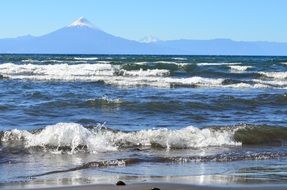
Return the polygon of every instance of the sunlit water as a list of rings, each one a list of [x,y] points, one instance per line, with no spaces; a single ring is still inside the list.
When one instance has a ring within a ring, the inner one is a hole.
[[[230,184],[285,183],[287,175],[287,151],[286,147],[287,131],[287,57],[238,57],[216,56],[96,56],[72,55],[68,56],[52,55],[0,55],[0,134],[1,138],[0,149],[0,183],[2,187],[11,185],[31,187],[31,186],[102,183],[113,183],[119,179],[136,182],[153,181],[205,184]]]

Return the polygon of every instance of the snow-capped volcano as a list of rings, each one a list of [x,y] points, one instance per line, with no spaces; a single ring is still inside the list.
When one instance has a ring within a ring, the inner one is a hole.
[[[139,42],[144,43],[154,43],[160,41],[157,37],[150,35],[149,36],[145,36],[145,37],[139,40]]]
[[[83,17],[82,17],[71,23],[71,24],[52,32],[38,37],[28,38],[0,40],[0,53],[40,53],[73,54],[143,54],[145,53],[154,54],[155,51],[159,51],[159,49],[155,47],[151,47],[147,44],[145,44],[130,40],[115,36],[95,27],[93,24]]]
[[[85,18],[84,17],[80,17],[80,18],[76,20],[66,27],[87,27],[94,28],[94,25],[89,21]]]
[[[177,54],[192,55],[287,55],[287,43],[257,42],[242,42],[222,39],[212,40],[176,40],[162,41],[152,36],[148,36],[139,41],[135,41],[115,36],[95,27],[93,24],[83,17],[81,17],[70,24],[53,32],[40,36],[27,36],[15,38],[0,39],[0,53],[29,53],[34,54],[38,53],[43,54],[154,54],[166,54],[173,55]]]

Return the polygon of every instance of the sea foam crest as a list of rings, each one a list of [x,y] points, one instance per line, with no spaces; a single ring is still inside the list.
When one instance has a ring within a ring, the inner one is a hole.
[[[236,130],[227,129],[221,130],[217,130],[210,128],[201,129],[191,126],[177,130],[170,130],[165,128],[144,130],[133,132],[114,131],[103,128],[88,129],[77,123],[59,123],[54,125],[49,125],[39,132],[34,134],[24,130],[15,129],[10,131],[6,131],[2,139],[2,142],[9,144],[20,141],[24,143],[25,148],[36,147],[43,147],[44,149],[51,147],[56,147],[56,150],[60,150],[61,147],[69,147],[72,153],[75,153],[80,147],[84,147],[86,151],[93,153],[119,150],[121,148],[143,147],[150,148],[156,147],[159,148],[167,148],[165,149],[176,148],[180,149],[187,148],[196,148],[214,146],[222,146],[226,145],[233,146],[239,146],[242,144],[233,140],[233,136]]]
[[[231,65],[228,67],[232,70],[230,71],[237,72],[242,72],[247,70],[253,67],[251,66],[243,66],[235,65]]]
[[[232,63],[220,62],[222,63],[218,62],[220,63],[214,63],[208,62],[206,63],[197,63],[197,66],[215,66],[230,65],[239,65],[242,63]]]
[[[128,71],[124,70],[123,73],[124,76],[167,76],[171,73],[168,70],[164,69],[155,69],[149,70],[151,69],[146,70],[140,69],[141,70],[136,70]]]
[[[240,83],[230,84],[224,84],[225,78],[208,78],[196,76],[178,78],[169,76],[170,74],[169,70],[164,69],[134,70],[129,71],[121,68],[121,65],[115,65],[102,62],[104,63],[90,64],[75,64],[71,65],[67,64],[51,64],[47,65],[27,64],[16,64],[10,63],[0,64],[0,74],[2,78],[32,80],[50,80],[73,81],[98,82],[102,82],[106,84],[124,87],[148,86],[165,88],[176,87],[216,87],[239,88],[286,88],[287,84],[285,80],[287,77],[287,72],[261,72],[260,74],[270,78],[271,77],[277,79],[273,81],[261,80],[252,79],[252,84],[244,81]],[[243,70],[247,68],[238,66],[234,68]]]
[[[37,65],[33,64],[25,64],[19,65],[11,63],[8,63],[4,64],[0,64],[0,73],[3,74],[11,75],[15,75],[32,76],[30,75],[38,76],[38,75],[42,76],[44,75],[52,77],[61,78],[59,77],[78,76],[95,76],[102,75],[106,76],[106,75],[110,76],[114,75],[114,74],[118,68],[116,66],[109,64],[78,64],[74,65],[62,64]]]
[[[277,80],[267,80],[253,79],[254,82],[258,85],[265,85],[267,87],[273,86],[274,87],[278,87],[284,89],[286,89],[287,85],[287,81],[285,80],[275,79]]]
[[[166,78],[165,81],[173,85],[185,86],[186,85],[194,85],[210,87],[221,86],[225,79],[215,79],[199,77],[195,76],[196,77],[182,78]]]
[[[171,59],[178,60],[187,60],[187,58],[179,57],[174,57]]]
[[[88,61],[93,60],[97,60],[100,58],[96,57],[74,57],[74,60],[83,60]]]
[[[10,131],[6,131],[2,139],[3,142],[6,142],[18,140],[24,141],[25,148],[34,147],[47,147],[45,146],[53,147],[57,147],[57,149],[61,147],[67,147],[71,148],[71,152],[73,153],[77,147],[81,146],[85,146],[89,152],[94,152],[115,151],[116,147],[111,145],[103,135],[97,134],[97,135],[91,131],[83,127],[82,125],[74,123],[59,123],[55,125],[50,125],[46,127],[39,133],[33,134],[25,130],[21,130],[15,129]]]
[[[260,72],[261,75],[271,78],[280,79],[286,79],[287,77],[287,72]]]
[[[164,69],[142,70],[138,70],[128,71],[120,68],[120,65],[104,64],[80,64],[72,65],[64,64],[42,65],[29,64],[19,65],[11,63],[7,63],[5,64],[0,64],[0,74],[11,79],[41,80],[52,80],[75,81],[90,81],[97,82],[101,81],[107,84],[119,86],[152,86],[159,87],[182,86],[206,86],[210,87],[222,85],[223,79],[212,79],[194,76],[195,77],[184,78],[180,78],[166,77],[169,73],[169,71]]]
[[[225,130],[219,131],[206,128],[207,129],[201,129],[191,126],[188,127],[177,130],[170,130],[165,128],[159,129],[142,130],[137,132],[123,133],[121,132],[116,135],[113,139],[114,142],[118,142],[115,144],[122,144],[122,146],[131,144],[139,146],[151,147],[155,146],[156,147],[160,147],[168,149],[173,148],[180,148],[178,149],[187,148],[196,148],[214,146],[223,146],[225,145],[238,146],[242,143],[233,141],[233,137],[234,131]]]
[[[158,61],[154,62],[136,62],[132,64],[139,65],[153,65],[160,64],[171,65],[175,65],[181,67],[183,67],[189,65],[189,63],[182,63],[170,61]]]

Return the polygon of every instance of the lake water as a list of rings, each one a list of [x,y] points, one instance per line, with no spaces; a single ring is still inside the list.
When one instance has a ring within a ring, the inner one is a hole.
[[[201,56],[135,56],[65,55],[0,55],[0,187],[14,185],[23,187],[99,183],[115,183],[118,179],[142,182],[146,181],[179,182],[202,184],[229,184],[286,183],[287,173],[287,150],[286,146],[287,134],[287,57]]]

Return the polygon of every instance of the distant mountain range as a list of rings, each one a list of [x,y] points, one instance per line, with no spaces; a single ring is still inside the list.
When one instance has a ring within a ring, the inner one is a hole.
[[[201,40],[185,40],[187,39],[162,41],[151,36],[143,39],[140,42],[126,39],[109,34],[95,27],[86,18],[80,18],[71,24],[65,27],[45,35],[37,37],[31,36],[31,35],[15,38],[0,39],[0,53],[30,53],[35,54],[39,53],[44,54],[171,54],[176,55],[180,54],[187,55],[287,55],[287,43],[267,42],[253,42],[235,41],[227,39]]]

